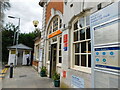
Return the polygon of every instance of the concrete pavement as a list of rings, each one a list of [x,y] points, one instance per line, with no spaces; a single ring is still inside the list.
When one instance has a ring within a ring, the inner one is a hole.
[[[14,70],[14,76],[13,78],[9,78],[9,71],[6,76],[3,80],[2,85],[3,88],[54,88],[53,81],[53,80],[47,77],[40,77],[39,73],[38,75],[38,72],[35,71],[33,67],[29,66],[24,66],[20,67],[16,67]]]

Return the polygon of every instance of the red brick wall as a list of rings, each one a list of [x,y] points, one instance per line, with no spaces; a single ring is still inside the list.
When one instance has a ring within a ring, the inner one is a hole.
[[[46,7],[46,24],[47,24],[51,15],[51,8],[55,8],[53,9],[60,11],[63,15],[63,0],[59,0],[61,1],[58,0],[51,0],[51,3],[50,1]],[[58,2],[56,1],[60,1]]]

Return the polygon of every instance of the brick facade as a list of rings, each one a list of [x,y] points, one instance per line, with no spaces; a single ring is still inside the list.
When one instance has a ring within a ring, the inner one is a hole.
[[[46,24],[47,24],[49,19],[51,15],[51,9],[54,8],[54,9],[60,11],[63,15],[63,0],[62,0],[59,2],[56,1],[55,3],[55,0],[51,0],[51,3],[50,1],[46,7]],[[54,1],[54,2],[53,3],[53,1]]]

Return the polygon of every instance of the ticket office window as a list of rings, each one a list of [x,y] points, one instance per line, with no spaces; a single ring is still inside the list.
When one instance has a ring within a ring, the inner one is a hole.
[[[81,67],[90,68],[91,66],[91,42],[90,29],[90,25],[89,16],[84,16],[82,17],[81,17],[77,20],[74,22],[72,26],[73,26],[73,31],[72,29],[73,33],[73,61],[71,61],[75,64],[73,66],[77,67]]]

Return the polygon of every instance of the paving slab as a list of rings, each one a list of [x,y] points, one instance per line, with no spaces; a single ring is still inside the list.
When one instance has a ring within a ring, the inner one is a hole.
[[[9,69],[5,77],[2,82],[2,88],[55,88],[53,84],[53,80],[47,77],[40,77],[39,73],[31,66],[21,66],[23,67],[18,67],[14,68],[14,71],[13,78],[9,78]]]

